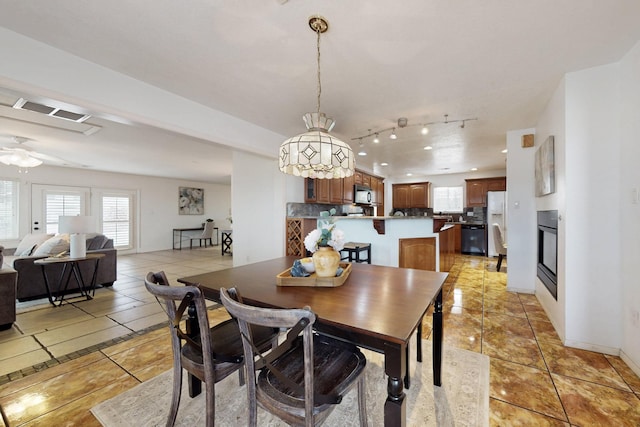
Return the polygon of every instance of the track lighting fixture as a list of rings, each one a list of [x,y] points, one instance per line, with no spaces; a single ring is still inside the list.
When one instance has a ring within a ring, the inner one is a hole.
[[[444,114],[444,121],[436,121],[424,123],[408,124],[408,119],[403,117],[399,118],[397,121],[397,126],[387,128],[376,131],[372,133],[371,130],[365,135],[352,138],[351,141],[357,140],[361,141],[369,137],[374,136],[373,143],[380,143],[379,134],[386,132],[391,131],[389,138],[395,141],[398,137],[396,130],[398,128],[405,128],[417,126],[421,126],[421,134],[426,136],[429,132],[429,126],[434,125],[456,123],[460,123],[460,128],[463,129],[466,127],[466,122],[479,120],[476,118],[470,118],[450,120],[448,118],[448,114]]]

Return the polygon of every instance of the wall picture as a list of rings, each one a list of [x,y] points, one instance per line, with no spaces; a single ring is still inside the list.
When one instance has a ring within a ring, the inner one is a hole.
[[[179,215],[200,215],[204,214],[204,189],[200,188],[183,187],[179,187]]]
[[[555,175],[554,152],[554,136],[549,136],[540,146],[536,152],[535,157],[535,172],[536,196],[543,196],[555,192]]]

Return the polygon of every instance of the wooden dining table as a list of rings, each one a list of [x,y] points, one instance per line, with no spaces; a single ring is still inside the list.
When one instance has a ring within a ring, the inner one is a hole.
[[[270,260],[182,278],[177,281],[186,285],[199,286],[207,299],[220,302],[219,291],[221,287],[238,289],[245,303],[257,306],[273,308],[298,308],[309,306],[318,317],[313,328],[318,332],[384,354],[384,369],[387,376],[387,395],[384,407],[384,426],[406,426],[405,386],[409,387],[407,364],[409,360],[409,341],[420,324],[430,305],[434,303],[432,340],[434,385],[441,386],[442,323],[442,289],[447,273],[355,263],[347,280],[340,287],[315,287],[277,286],[276,276],[291,267],[296,257],[283,257]]]

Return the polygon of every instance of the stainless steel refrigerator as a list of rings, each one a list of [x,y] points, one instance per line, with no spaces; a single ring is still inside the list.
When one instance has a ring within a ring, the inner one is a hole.
[[[497,222],[502,230],[503,238],[506,244],[508,240],[506,227],[507,221],[507,191],[489,191],[487,194],[487,223],[488,245],[488,256],[493,257],[498,255],[495,249],[493,234],[493,224]]]

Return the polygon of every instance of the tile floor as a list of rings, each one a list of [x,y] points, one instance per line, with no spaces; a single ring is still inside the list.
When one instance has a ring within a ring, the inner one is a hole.
[[[0,333],[0,427],[46,425],[89,426],[100,425],[88,410],[93,406],[171,368],[171,359],[168,335],[161,324],[164,315],[144,288],[142,278],[148,271],[164,269],[172,281],[179,277],[231,266],[231,257],[221,257],[219,247],[189,251],[167,251],[119,257],[117,282],[113,288],[100,290],[93,301],[77,301],[59,308],[45,307],[23,308],[13,329]],[[490,406],[490,424],[497,426],[640,426],[640,379],[617,357],[563,347],[535,296],[506,292],[506,267],[499,273],[495,271],[496,260],[463,256],[458,258],[445,287],[445,342],[450,345],[487,354],[491,361]],[[224,309],[214,308],[208,313],[213,323],[228,318]],[[426,316],[424,334],[429,336],[431,319]]]

